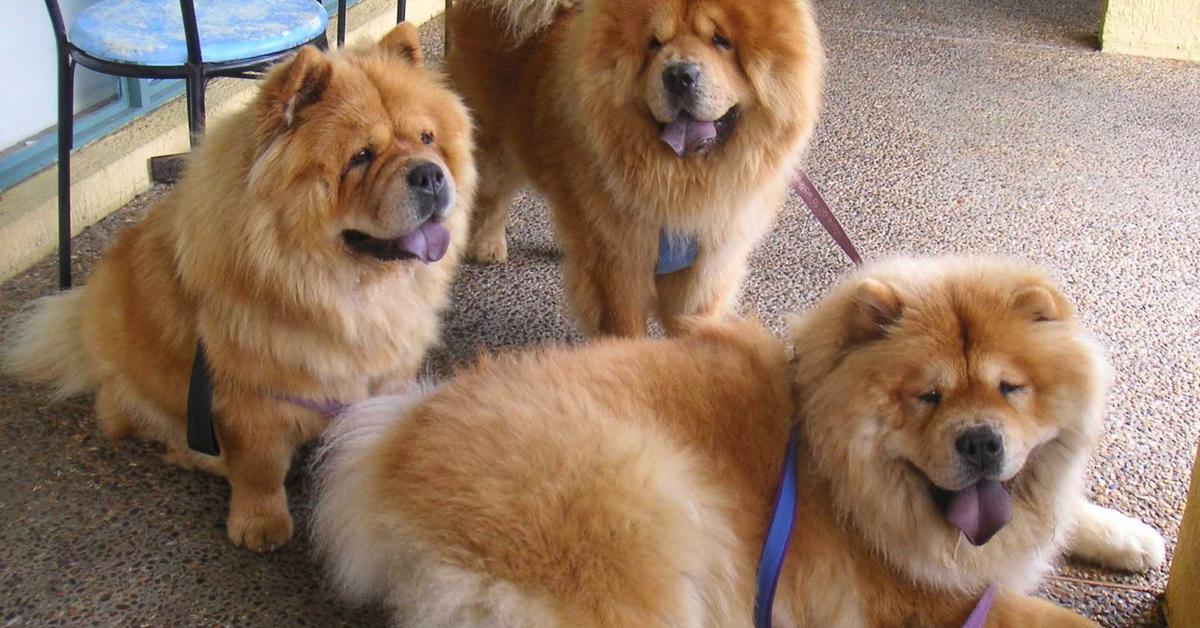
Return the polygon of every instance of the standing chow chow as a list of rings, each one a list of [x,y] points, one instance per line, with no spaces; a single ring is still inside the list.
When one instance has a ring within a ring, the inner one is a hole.
[[[564,260],[570,303],[587,334],[644,335],[648,316],[655,313],[670,331],[677,330],[680,315],[723,316],[734,307],[753,246],[773,224],[813,128],[818,112],[824,57],[808,0],[460,0],[449,13],[448,24],[453,43],[448,61],[450,75],[478,120],[477,156],[481,177],[468,254],[479,262],[506,260],[505,221],[513,192],[529,180],[549,198]]]
[[[1162,561],[1163,539],[1142,523],[1083,500],[1082,473],[1100,429],[1107,374],[1103,359],[1062,293],[1035,268],[987,260],[937,259],[884,262],[852,276],[792,328],[791,352],[764,328],[750,322],[707,323],[673,340],[606,340],[581,349],[559,348],[489,359],[435,388],[370,401],[347,412],[325,436],[313,525],[316,546],[346,597],[387,603],[397,626],[535,626],[539,627],[750,626],[756,597],[756,566],[771,516],[790,433],[795,433],[796,517],[773,607],[776,626],[960,627],[989,584],[999,589],[988,627],[1092,626],[1072,612],[1028,596],[1064,548],[1124,568],[1149,568]]]
[[[56,383],[62,396],[94,390],[96,412],[105,434],[117,439],[130,435],[166,443],[171,461],[223,475],[232,487],[227,531],[234,543],[259,551],[286,543],[293,530],[283,483],[295,447],[320,435],[331,409],[396,387],[413,377],[428,347],[438,338],[440,313],[464,243],[475,183],[469,118],[463,105],[438,75],[424,68],[416,28],[402,23],[375,46],[329,54],[307,47],[268,74],[251,106],[211,129],[179,185],[138,224],[124,232],[100,260],[85,287],[38,300],[17,322],[3,349],[6,369],[28,379]],[[187,448],[188,380],[201,345],[211,380],[211,405],[218,456],[201,455]]]

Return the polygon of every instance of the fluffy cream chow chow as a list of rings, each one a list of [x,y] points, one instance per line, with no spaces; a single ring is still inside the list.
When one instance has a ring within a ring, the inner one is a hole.
[[[1141,567],[1161,560],[1162,539],[1144,524],[1086,503],[1081,494],[1082,472],[1100,429],[1107,367],[1061,292],[1038,271],[1018,264],[977,259],[905,259],[870,267],[852,276],[793,326],[790,349],[754,322],[696,323],[676,340],[607,340],[582,349],[552,349],[485,360],[442,385],[360,404],[327,434],[314,525],[316,544],[339,588],[351,598],[389,605],[397,626],[749,626],[755,599],[755,572],[790,431],[796,430],[799,509],[773,611],[776,626],[960,626],[988,585],[1000,587],[988,626],[1092,625],[1085,618],[1028,595],[1070,542],[1088,557],[1115,557]]]

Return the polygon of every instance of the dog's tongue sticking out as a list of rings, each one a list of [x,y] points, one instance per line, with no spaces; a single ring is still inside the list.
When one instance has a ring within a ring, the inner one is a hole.
[[[691,154],[699,154],[705,152],[711,148],[715,142],[717,134],[716,126],[713,121],[698,121],[685,113],[681,113],[676,120],[666,125],[659,138],[670,146],[679,156],[685,156]]]
[[[431,220],[425,223],[415,230],[399,238],[396,243],[400,248],[427,263],[439,261],[445,254],[448,248],[450,237],[449,231],[442,223]]]
[[[982,546],[996,533],[1011,521],[1012,515],[1010,495],[1006,488],[994,480],[981,480],[975,484],[951,493],[943,513],[946,520],[961,531],[970,543],[976,546]]]

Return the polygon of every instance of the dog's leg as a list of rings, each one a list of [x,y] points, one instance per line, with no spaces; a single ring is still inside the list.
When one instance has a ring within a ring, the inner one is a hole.
[[[1133,572],[1142,572],[1161,566],[1165,557],[1165,543],[1162,536],[1154,529],[1138,520],[1110,509],[1099,506],[1081,498],[1078,503],[1077,514],[1077,523],[1069,548],[1071,555],[1102,566]]]
[[[681,331],[679,317],[700,317],[720,319],[733,313],[748,269],[749,260],[754,248],[770,228],[782,204],[783,194],[782,187],[777,185],[772,189],[764,192],[733,213],[733,218],[718,231],[721,235],[717,242],[702,243],[696,262],[687,270],[657,278],[658,314],[668,332],[674,335]]]
[[[293,531],[292,519],[289,513],[284,485],[294,449],[304,438],[302,424],[278,407],[280,402],[265,399],[239,398],[222,404],[218,429],[226,475],[231,487],[231,500],[227,523],[227,534],[235,544],[256,551],[273,550],[288,541]]]
[[[134,427],[126,409],[120,402],[113,383],[106,383],[98,386],[95,397],[94,409],[102,431],[108,438],[114,441],[120,441],[133,435]]]
[[[637,337],[645,336],[652,282],[648,271],[645,279],[622,273],[619,266],[606,255],[583,255],[584,259],[570,257],[563,262],[570,301],[583,332],[591,337],[602,336]]]
[[[520,184],[520,177],[513,172],[501,142],[481,140],[475,154],[479,165],[479,183],[471,220],[471,232],[467,254],[471,260],[480,263],[504,263],[507,259],[506,223],[513,195]]]
[[[641,233],[631,229],[617,237],[596,231],[602,227],[584,223],[575,214],[563,220],[560,216],[563,211],[556,206],[556,226],[564,254],[564,273],[570,302],[584,332],[590,336],[610,335],[625,337],[640,337],[647,334],[646,327],[654,292],[654,257],[657,253],[657,232]]]
[[[753,242],[744,240],[720,244],[717,248],[702,250],[694,265],[686,270],[657,278],[658,315],[669,334],[676,335],[681,331],[679,319],[683,317],[701,317],[719,320],[733,313],[746,272]]]
[[[731,260],[730,265],[724,268],[717,268],[713,264],[701,262],[686,270],[657,278],[658,316],[669,335],[679,335],[683,328],[679,319],[686,317],[700,317],[720,320],[733,312],[743,278],[746,260]],[[739,265],[743,268],[733,268]]]

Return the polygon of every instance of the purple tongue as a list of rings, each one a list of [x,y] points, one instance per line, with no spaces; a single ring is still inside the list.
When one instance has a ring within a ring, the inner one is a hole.
[[[691,116],[681,113],[675,121],[668,124],[660,135],[660,139],[673,149],[680,156],[705,152],[714,144],[717,133],[714,121],[696,121]]]
[[[996,533],[1012,520],[1010,494],[1000,483],[993,480],[981,480],[974,485],[952,493],[943,513],[946,520],[961,531],[970,543],[976,546],[982,546]]]
[[[427,263],[435,262],[441,259],[447,251],[451,235],[442,223],[431,220],[423,224],[417,229],[399,238],[397,242],[400,248]]]

